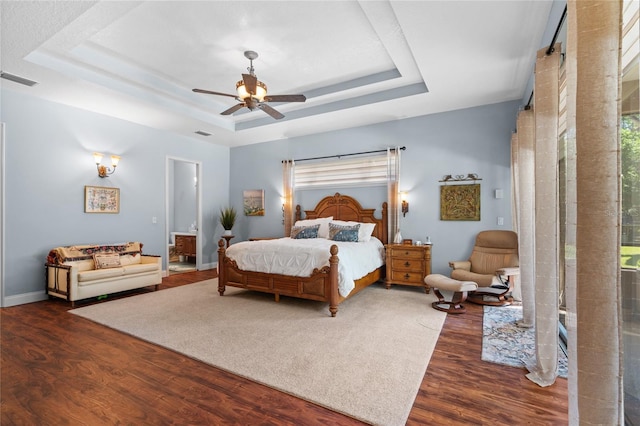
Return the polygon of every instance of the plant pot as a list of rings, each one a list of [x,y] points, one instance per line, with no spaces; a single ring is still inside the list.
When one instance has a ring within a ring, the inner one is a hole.
[[[227,236],[231,236],[232,234],[232,230],[224,230],[223,235]]]

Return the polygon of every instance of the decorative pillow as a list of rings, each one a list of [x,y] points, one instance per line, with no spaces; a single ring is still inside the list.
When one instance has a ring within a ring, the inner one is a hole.
[[[294,226],[311,226],[319,224],[320,226],[318,233],[318,238],[329,238],[329,224],[333,219],[332,215],[330,217],[314,219],[299,220],[295,222]]]
[[[290,237],[293,239],[305,239],[318,238],[318,231],[320,227],[320,223],[312,226],[293,226],[291,230]]]
[[[95,269],[99,269],[116,268],[121,266],[120,261],[120,255],[117,253],[95,253],[94,256]]]
[[[352,221],[345,221],[335,220],[331,222],[338,225],[347,226],[354,226],[359,224],[360,226],[358,233],[358,241],[365,242],[370,241],[373,231],[375,227],[375,223],[364,223]]]
[[[329,223],[329,239],[335,241],[354,242],[358,242],[358,232],[361,224],[350,226],[340,225],[333,223]]]

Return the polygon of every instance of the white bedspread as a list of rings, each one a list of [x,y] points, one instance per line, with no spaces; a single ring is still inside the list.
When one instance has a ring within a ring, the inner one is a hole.
[[[235,261],[241,270],[305,277],[310,276],[314,268],[321,268],[329,265],[330,247],[334,244],[338,246],[339,268],[339,279],[338,286],[340,295],[346,297],[355,287],[354,281],[366,275],[384,264],[385,260],[384,246],[378,238],[373,237],[367,242],[338,242],[323,238],[301,239],[282,238],[278,239],[234,243],[226,251],[227,256]]]

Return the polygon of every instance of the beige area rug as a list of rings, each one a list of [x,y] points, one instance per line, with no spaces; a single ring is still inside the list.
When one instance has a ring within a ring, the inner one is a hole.
[[[273,296],[229,287],[222,298],[217,294],[217,279],[197,283],[75,309],[70,312],[307,400],[372,424],[387,425],[405,425],[447,314],[430,308],[435,297],[421,289],[396,286],[387,291],[382,284],[374,284],[340,305],[337,317],[330,318],[327,304],[284,297],[276,304]]]

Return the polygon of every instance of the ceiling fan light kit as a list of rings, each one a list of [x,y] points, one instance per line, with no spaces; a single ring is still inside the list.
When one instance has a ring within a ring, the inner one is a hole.
[[[267,104],[269,102],[305,102],[306,98],[303,94],[289,95],[267,95],[267,85],[258,80],[254,72],[253,61],[259,55],[254,51],[245,51],[244,56],[250,60],[250,65],[247,69],[250,74],[242,74],[242,79],[236,83],[236,87],[237,95],[229,94],[194,88],[193,92],[232,97],[241,102],[222,112],[221,115],[229,115],[246,106],[250,110],[260,109],[275,119],[280,119],[285,116]]]

